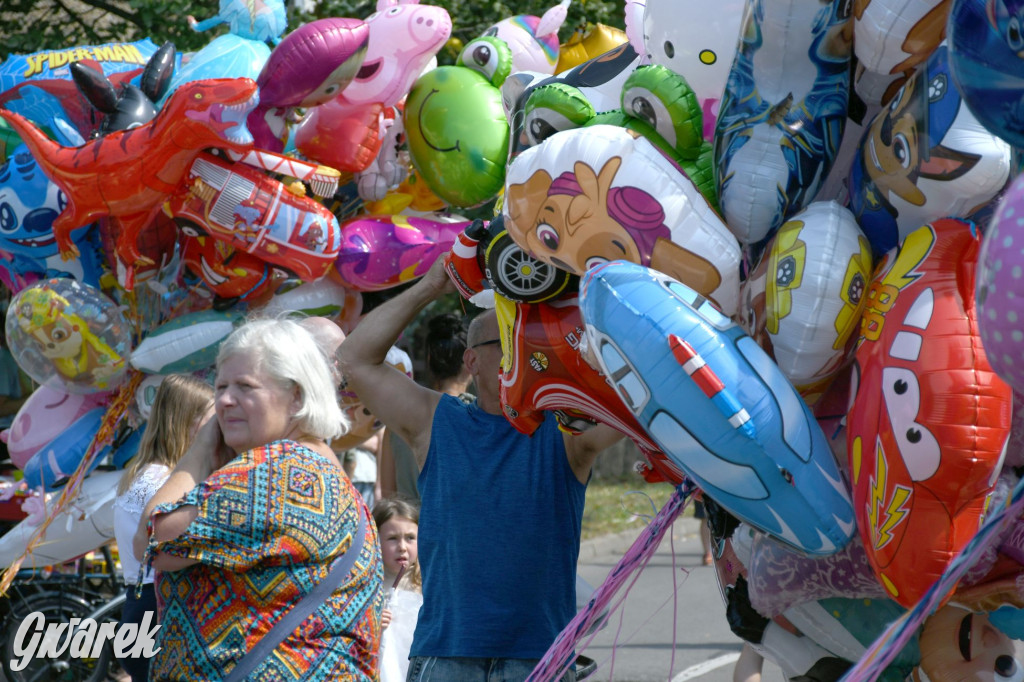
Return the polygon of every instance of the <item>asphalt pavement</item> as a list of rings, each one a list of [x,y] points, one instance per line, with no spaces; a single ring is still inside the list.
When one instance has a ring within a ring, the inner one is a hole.
[[[635,581],[627,580],[612,604],[625,594],[621,607],[612,612],[606,625],[587,646],[576,651],[598,662],[598,670],[586,679],[596,682],[687,682],[691,680],[706,682],[732,682],[733,667],[743,644],[729,629],[725,616],[724,603],[714,569],[703,565],[698,520],[682,516],[665,535],[657,550]],[[581,545],[578,573],[594,588],[599,587],[641,532],[635,530],[585,541]],[[785,679],[776,665],[765,662],[762,680],[780,681]]]

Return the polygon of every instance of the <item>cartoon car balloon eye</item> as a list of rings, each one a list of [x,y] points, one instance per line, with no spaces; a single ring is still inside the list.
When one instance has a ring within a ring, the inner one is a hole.
[[[917,421],[921,406],[921,390],[917,377],[911,369],[888,367],[882,371],[882,396],[886,411],[890,421],[893,436],[898,444],[900,454],[912,479],[916,481],[928,479],[936,472],[940,464],[941,452],[938,441],[927,426]]]

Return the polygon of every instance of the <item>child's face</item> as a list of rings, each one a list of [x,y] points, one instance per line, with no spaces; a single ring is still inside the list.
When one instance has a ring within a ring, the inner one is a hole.
[[[416,562],[418,557],[417,542],[417,524],[405,517],[393,517],[383,524],[379,530],[379,535],[382,551],[382,557],[385,569],[390,574],[397,574],[403,566],[407,568]],[[391,584],[384,587],[390,588]]]

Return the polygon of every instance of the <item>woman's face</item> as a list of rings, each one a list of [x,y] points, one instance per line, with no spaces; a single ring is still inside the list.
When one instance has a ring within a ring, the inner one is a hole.
[[[418,560],[417,537],[418,527],[416,523],[406,518],[396,516],[383,523],[379,531],[383,562],[386,570],[390,574],[397,574],[402,567],[407,568]]]
[[[948,680],[982,682],[1021,682],[1024,678],[1024,669],[1015,654],[1014,642],[991,624],[987,615],[983,613],[975,613],[956,606],[945,606],[925,621],[920,638],[920,647],[922,654],[921,668],[934,680]]]
[[[215,404],[217,418],[225,443],[236,452],[242,452],[276,440],[295,437],[292,417],[299,407],[298,389],[285,389],[264,373],[251,370],[253,364],[246,354],[240,353],[227,357],[218,369],[215,387],[216,391]]]

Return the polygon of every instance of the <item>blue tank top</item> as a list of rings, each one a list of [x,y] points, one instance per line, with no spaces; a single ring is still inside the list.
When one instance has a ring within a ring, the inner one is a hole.
[[[580,483],[570,466],[556,420],[550,415],[531,437],[518,432],[503,416],[490,414],[450,396],[443,396],[434,413],[431,443],[418,482],[422,502],[418,545],[424,594],[410,656],[540,658],[575,614],[575,580],[586,486]]]

